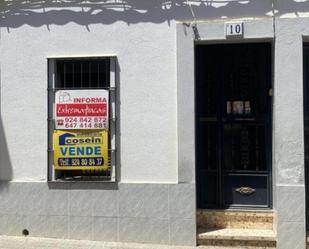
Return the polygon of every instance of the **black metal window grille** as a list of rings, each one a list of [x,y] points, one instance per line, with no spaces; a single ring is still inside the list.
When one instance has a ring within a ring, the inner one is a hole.
[[[48,92],[49,90],[48,111],[48,128],[49,132],[48,137],[48,181],[111,181],[115,180],[116,175],[115,168],[116,161],[115,150],[115,137],[116,129],[115,124],[116,118],[115,114],[116,110],[115,106],[116,100],[115,89],[115,59],[110,57],[103,58],[69,58],[49,59],[48,65],[49,77]],[[56,90],[64,90],[101,89],[109,90],[109,163],[109,169],[105,171],[91,170],[55,170],[53,166],[53,147],[52,134],[55,129],[53,108],[54,104],[55,94]]]
[[[104,59],[62,59],[56,61],[56,89],[97,89],[108,89],[110,85],[110,61],[109,57]]]

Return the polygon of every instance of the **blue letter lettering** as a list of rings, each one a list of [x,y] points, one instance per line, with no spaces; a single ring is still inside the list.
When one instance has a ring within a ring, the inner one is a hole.
[[[101,147],[100,146],[96,146],[95,149],[95,155],[101,155]]]
[[[65,148],[61,147],[60,148],[61,155],[66,155],[67,151],[68,148],[66,146]]]
[[[84,147],[77,147],[77,155],[84,155]]]
[[[69,155],[73,156],[74,154],[75,156],[75,148],[74,147],[70,147],[69,150]]]
[[[91,147],[86,147],[86,155],[91,155],[93,152],[93,148]]]

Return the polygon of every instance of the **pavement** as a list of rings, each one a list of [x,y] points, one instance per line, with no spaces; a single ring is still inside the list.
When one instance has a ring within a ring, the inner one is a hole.
[[[172,246],[152,245],[146,244],[124,243],[100,242],[96,241],[76,240],[59,239],[55,239],[32,237],[26,237],[4,236],[0,236],[0,249],[188,249],[192,249],[197,247],[176,247]]]
[[[222,247],[202,246],[195,247],[185,246],[173,246],[159,245],[147,244],[125,243],[119,243],[91,241],[79,240],[53,239],[46,238],[28,237],[2,236],[0,236],[0,249],[227,249]],[[233,247],[233,249],[242,249],[244,248],[239,248]]]

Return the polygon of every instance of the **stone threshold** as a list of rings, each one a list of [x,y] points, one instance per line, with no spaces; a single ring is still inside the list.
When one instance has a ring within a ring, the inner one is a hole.
[[[232,229],[226,228],[222,229],[218,229],[212,228],[214,229],[202,229],[199,231],[198,238],[201,239],[205,238],[208,239],[220,239],[241,240],[265,240],[276,241],[276,236],[273,230],[267,230],[245,229]]]
[[[243,209],[197,209],[197,214],[206,213],[215,213],[220,215],[221,214],[237,215],[256,216],[267,216],[271,217],[273,216],[275,211],[273,210],[255,210],[249,209],[251,210]]]
[[[266,212],[263,210],[257,212],[252,210],[248,211],[249,210],[232,210],[234,211],[226,210],[219,210],[197,209],[197,224],[198,228],[214,228],[221,229],[225,228],[236,229],[250,229],[269,230],[273,230],[273,224],[275,215],[273,211]]]
[[[198,244],[201,245],[224,246],[228,247],[241,246],[248,246],[254,248],[276,248],[276,233],[272,230],[266,230],[258,229],[260,230],[252,229],[235,229],[227,228],[219,229],[213,228],[211,229],[199,229],[197,237]]]

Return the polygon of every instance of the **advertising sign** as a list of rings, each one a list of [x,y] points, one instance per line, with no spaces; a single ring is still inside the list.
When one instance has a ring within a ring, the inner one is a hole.
[[[63,129],[61,130],[70,129],[108,129],[109,117],[108,109],[109,93],[107,90],[103,90],[60,90],[56,92],[55,97],[55,123],[56,129]]]
[[[94,131],[69,132],[67,131],[55,130],[53,135],[54,157],[54,165],[55,169],[60,170],[108,170],[108,132],[106,131],[92,132]]]

